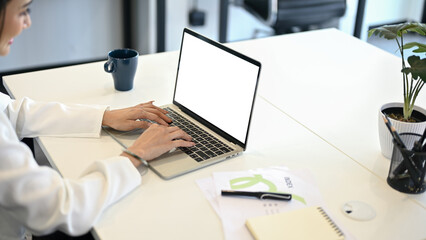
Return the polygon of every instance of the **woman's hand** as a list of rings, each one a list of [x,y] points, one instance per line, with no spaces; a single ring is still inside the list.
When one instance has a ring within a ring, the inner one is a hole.
[[[191,147],[195,145],[195,143],[190,141],[193,139],[186,133],[182,130],[177,127],[167,127],[155,124],[152,124],[148,129],[143,132],[128,150],[135,154],[139,156],[143,159],[148,161],[153,159],[174,148],[181,147]],[[125,153],[122,155],[127,156]]]
[[[136,121],[139,119],[146,119],[154,121],[162,125],[167,126],[172,120],[166,116],[167,111],[153,105],[153,101],[150,102],[139,104],[135,106],[127,108],[115,110],[105,111],[102,122],[102,126],[106,126],[122,131],[127,131],[139,128],[147,129],[152,123],[145,121]]]

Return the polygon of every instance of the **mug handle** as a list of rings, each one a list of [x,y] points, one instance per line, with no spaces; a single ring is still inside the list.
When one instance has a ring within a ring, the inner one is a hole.
[[[106,72],[110,73],[115,72],[116,68],[115,70],[115,65],[113,61],[109,60],[104,64],[104,68],[105,72]]]

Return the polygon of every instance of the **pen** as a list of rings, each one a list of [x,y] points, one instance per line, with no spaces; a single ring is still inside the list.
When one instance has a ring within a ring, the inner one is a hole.
[[[394,127],[392,125],[387,115],[384,115],[383,119],[387,127],[391,133],[391,134],[395,140],[401,147],[406,148],[405,145],[401,139],[398,133]]]
[[[292,195],[287,193],[264,192],[256,192],[242,191],[226,190],[222,190],[221,192],[222,196],[232,196],[251,197],[255,197],[263,200],[264,199],[284,200],[288,201],[292,199]]]
[[[403,159],[399,165],[395,168],[394,173],[396,175],[401,175],[405,171],[404,167],[405,167],[413,180],[416,186],[421,183],[418,182],[419,176],[418,170],[416,165],[413,161],[412,159],[405,151],[401,150],[401,154],[403,158]],[[385,113],[383,118],[386,125],[389,130],[395,141],[402,149],[406,149],[406,147],[395,128],[392,125],[389,119]]]
[[[424,132],[420,139],[415,142],[414,145],[413,150],[418,152],[422,151],[422,148],[424,148],[423,143],[425,139],[426,135],[426,127],[424,131]]]
[[[383,118],[384,122],[390,133],[392,137],[395,141],[399,145],[404,148],[406,148],[405,147],[402,141],[397,141],[401,139],[396,137],[395,138],[395,134],[396,130],[392,125],[389,119],[385,113],[383,116]],[[402,174],[405,170],[404,168],[406,164],[405,165],[402,161],[396,168],[394,171],[394,174],[398,175]]]

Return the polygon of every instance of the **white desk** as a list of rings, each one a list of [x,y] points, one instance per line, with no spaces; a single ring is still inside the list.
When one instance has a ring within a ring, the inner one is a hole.
[[[150,171],[144,176],[142,185],[124,199],[107,210],[93,229],[94,234],[102,239],[223,239],[221,222],[197,186],[195,180],[209,176],[216,171],[235,171],[275,165],[285,165],[291,168],[307,168],[313,173],[326,204],[332,215],[357,239],[424,239],[426,235],[424,228],[426,213],[423,205],[414,197],[399,193],[388,186],[383,177],[335,145],[307,126],[303,126],[297,118],[287,113],[287,108],[297,108],[294,98],[287,105],[279,106],[280,100],[272,86],[285,86],[280,81],[291,82],[310,74],[301,63],[309,56],[298,56],[294,51],[306,52],[301,46],[310,50],[317,40],[337,35],[334,44],[343,39],[351,48],[372,49],[377,54],[382,52],[332,30],[327,30],[230,44],[235,48],[261,61],[263,66],[258,97],[255,109],[247,151],[243,155],[225,162],[167,181],[162,180]],[[114,91],[111,76],[103,72],[102,62],[5,77],[5,85],[16,98],[27,96],[37,100],[103,104],[110,104],[113,108],[127,106],[154,99],[158,105],[171,102],[177,62],[177,52],[140,56],[140,63],[136,77],[134,90],[123,93]],[[39,142],[49,159],[65,177],[76,178],[92,161],[119,154],[121,147],[105,134],[100,139],[38,138]],[[322,61],[315,62],[311,69],[317,73],[318,82],[309,85],[300,104],[304,106],[310,103],[314,108],[322,101],[318,99],[310,100],[306,96],[325,86],[335,88],[329,77],[334,74],[326,71],[325,67],[333,69],[334,60],[333,55],[339,56],[339,52],[331,51],[325,55],[318,50],[307,51],[311,58],[316,59],[322,54]],[[376,219],[366,222],[360,222],[346,218],[339,209],[344,203],[352,200],[361,200],[373,206],[377,213]],[[349,71],[353,66],[338,61],[340,68],[335,72]],[[281,96],[287,100],[290,90],[283,87]],[[378,142],[372,156],[380,156]],[[303,42],[309,42],[311,46],[302,46]],[[336,93],[343,98],[346,94]],[[394,59],[387,55],[384,59]],[[345,83],[333,83],[338,86]],[[370,90],[379,86],[372,86]]]
[[[261,84],[259,94],[267,101],[336,148],[385,181],[388,175],[390,160],[381,155],[378,134],[379,109],[383,104],[391,102],[402,102],[402,86],[401,59],[391,54],[334,29],[329,29],[290,35],[284,38],[278,37],[240,43],[231,46],[238,50],[245,52],[263,64]],[[426,194],[419,195],[406,195],[426,209]],[[417,98],[416,105],[426,107],[426,93],[424,89]],[[268,47],[258,48],[260,44]]]

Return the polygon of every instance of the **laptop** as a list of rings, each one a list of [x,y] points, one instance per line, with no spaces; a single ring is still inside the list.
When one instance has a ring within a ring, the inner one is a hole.
[[[172,126],[178,126],[191,136],[197,146],[189,148],[180,148],[162,155],[156,159],[149,162],[151,169],[163,179],[170,179],[233,157],[241,153],[246,149],[250,125],[261,66],[259,62],[189,29],[185,28],[183,32],[173,99],[173,103],[161,107],[169,111],[168,115],[173,121]],[[114,134],[115,138],[125,147],[130,146],[132,142],[124,143],[129,140],[133,141],[137,138],[124,134]]]

